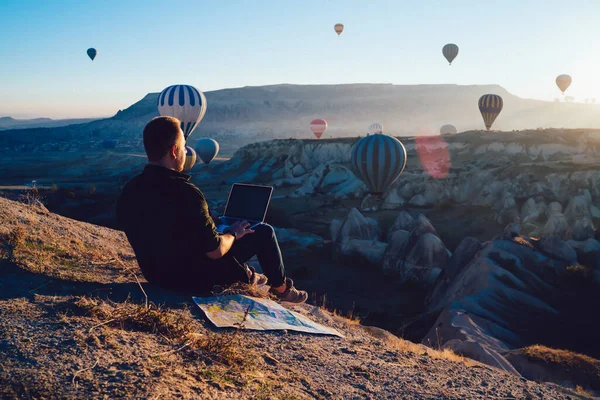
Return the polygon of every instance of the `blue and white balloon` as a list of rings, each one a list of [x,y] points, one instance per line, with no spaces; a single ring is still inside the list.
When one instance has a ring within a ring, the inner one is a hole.
[[[158,111],[161,116],[171,116],[180,120],[183,133],[186,140],[203,118],[206,112],[207,106],[207,102],[203,93],[190,85],[174,85],[168,87],[161,92],[158,98]]]
[[[191,146],[187,146],[185,147],[186,153],[186,157],[183,169],[183,172],[189,172],[195,164],[196,162],[196,153],[193,148],[189,147]]]

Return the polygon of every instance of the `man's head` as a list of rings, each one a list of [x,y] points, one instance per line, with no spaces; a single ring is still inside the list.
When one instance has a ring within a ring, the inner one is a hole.
[[[186,153],[185,148],[185,141],[183,133],[180,127],[180,122],[177,118],[160,116],[162,117],[156,117],[149,122],[144,129],[143,134],[143,140],[145,149],[150,163],[162,166],[177,171],[182,171],[184,166]]]

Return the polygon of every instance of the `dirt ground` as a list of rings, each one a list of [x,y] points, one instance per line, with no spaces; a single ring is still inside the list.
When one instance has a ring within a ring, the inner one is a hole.
[[[381,329],[365,326],[311,305],[295,306],[294,310],[342,332],[345,338],[283,332],[253,332],[242,329],[218,330],[211,326],[189,296],[157,290],[138,278],[136,262],[124,235],[120,232],[68,219],[35,207],[0,199],[0,242],[3,257],[0,267],[0,398],[216,398],[293,399],[325,398],[340,399],[486,399],[501,398],[564,399],[586,398],[585,394],[551,384],[532,382],[462,358],[448,352],[440,352],[400,339]]]

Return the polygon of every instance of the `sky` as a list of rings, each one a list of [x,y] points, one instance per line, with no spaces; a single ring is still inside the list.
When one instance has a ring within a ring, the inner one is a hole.
[[[571,74],[573,82],[567,93],[577,101],[600,96],[600,0],[519,0],[515,1],[429,0],[232,0],[220,1],[198,0],[119,0],[86,1],[76,0],[1,0],[0,5],[0,116],[66,118],[110,116],[136,102],[150,92],[158,92],[172,84],[190,84],[203,91],[237,87],[285,83],[304,84],[377,83],[410,84],[499,84],[517,96],[551,101],[562,95],[554,83],[557,74]],[[450,67],[443,57],[440,49],[447,43],[455,43],[461,48],[458,56]],[[97,48],[98,54],[93,63],[86,54],[88,47]],[[335,33],[333,27],[338,21],[346,26],[340,38]]]

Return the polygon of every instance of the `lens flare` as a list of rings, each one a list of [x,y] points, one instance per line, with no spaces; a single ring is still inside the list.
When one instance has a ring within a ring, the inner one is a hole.
[[[437,134],[436,135],[432,129],[423,129],[415,139],[415,147],[424,170],[432,177],[436,179],[443,179],[447,177],[451,166],[451,161],[448,146],[444,138]]]

